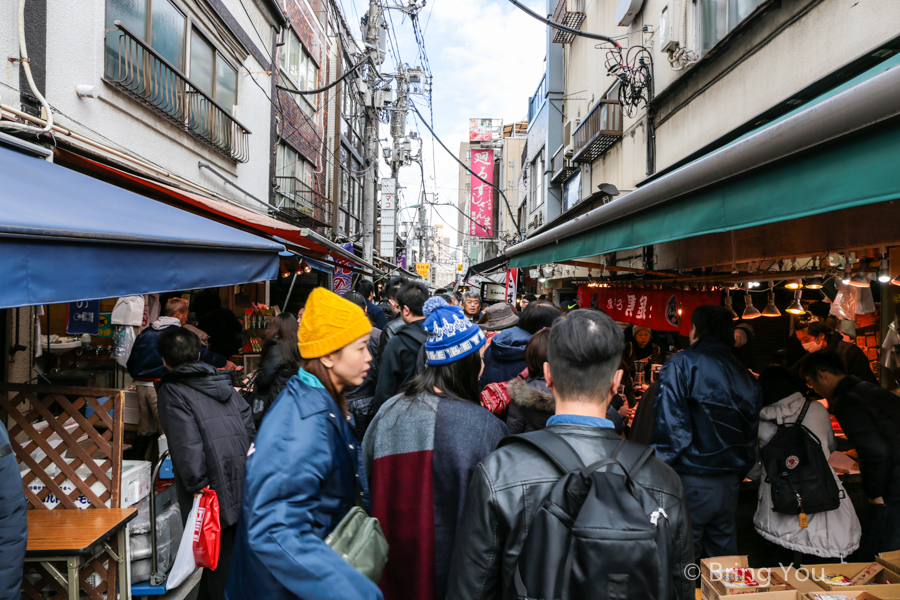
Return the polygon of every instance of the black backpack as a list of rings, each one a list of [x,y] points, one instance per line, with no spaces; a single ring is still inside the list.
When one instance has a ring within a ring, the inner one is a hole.
[[[553,487],[534,516],[517,562],[514,581],[518,598],[532,600],[662,600],[674,597],[674,582],[669,570],[668,548],[671,537],[667,515],[653,494],[632,478],[652,454],[652,450],[642,445],[622,440],[611,457],[586,466],[565,439],[548,429],[506,437],[499,446],[515,443],[527,444],[543,453],[558,467],[563,476]]]
[[[766,445],[760,449],[761,458],[766,470],[766,481],[770,484],[774,511],[788,515],[812,514],[834,510],[840,507],[840,493],[832,470],[822,450],[821,442],[815,434],[801,424],[810,406],[807,400],[796,422],[779,425],[776,433]]]

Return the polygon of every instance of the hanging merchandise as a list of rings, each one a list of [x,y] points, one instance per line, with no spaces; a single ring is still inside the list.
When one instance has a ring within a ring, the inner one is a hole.
[[[858,288],[853,287],[841,282],[837,287],[837,292],[829,313],[841,319],[850,320],[855,320],[858,291],[857,293]]]
[[[131,353],[136,338],[133,326],[121,325],[119,326],[114,326],[114,336],[113,334],[114,346],[112,352],[112,356],[116,362],[122,366],[127,368],[127,363]]]
[[[111,315],[111,324],[116,325],[142,326],[144,310],[144,296],[129,296],[118,298]]]
[[[855,287],[857,294],[856,314],[859,315],[874,313],[876,309],[872,292],[871,287],[867,286],[865,287]]]

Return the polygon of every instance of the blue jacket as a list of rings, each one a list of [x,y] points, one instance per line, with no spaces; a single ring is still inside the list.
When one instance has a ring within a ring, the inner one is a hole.
[[[368,504],[368,491],[360,447],[349,424],[330,395],[315,377],[301,369],[289,382],[267,412],[247,459],[242,506],[226,594],[228,600],[282,599],[325,600],[382,600],[382,595],[376,585],[345,561],[323,541],[355,503],[357,481]]]
[[[373,327],[383,330],[386,327],[387,323],[386,317],[383,309],[377,305],[366,299],[367,314]]]
[[[502,331],[492,338],[484,356],[484,369],[479,382],[480,391],[490,383],[508,382],[521,373],[527,367],[524,356],[525,347],[532,336],[528,332],[518,327],[513,327]]]
[[[656,449],[656,456],[682,474],[711,475],[738,474],[743,478],[755,462],[759,415],[762,405],[761,391],[753,375],[731,355],[729,347],[724,344],[699,341],[686,350],[673,356],[661,370],[654,405],[654,428],[650,446]]]
[[[131,354],[127,362],[127,370],[133,378],[142,378],[159,379],[168,372],[158,351],[159,337],[172,325],[156,330],[149,326],[140,333],[135,340]],[[200,361],[211,365],[220,369],[226,365],[227,359],[211,351],[206,347],[201,345]]]

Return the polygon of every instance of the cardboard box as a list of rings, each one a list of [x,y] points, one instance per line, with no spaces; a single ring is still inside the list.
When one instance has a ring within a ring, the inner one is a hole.
[[[872,591],[849,590],[849,591],[844,590],[832,592],[828,591],[822,591],[806,594],[803,600],[822,600],[830,595],[834,596],[836,595],[841,596],[855,600],[896,600],[900,597],[893,593],[886,593],[882,590],[876,589]]]
[[[900,550],[882,553],[875,559],[878,563],[883,565],[894,572],[900,573]]]
[[[822,587],[811,579],[807,571],[800,572],[796,569],[792,567],[788,567],[784,568],[778,567],[778,573],[783,575],[788,585],[794,589],[804,594],[822,592]]]
[[[893,592],[894,586],[900,591],[900,574],[899,574],[876,562],[877,563],[856,563],[813,565],[802,565],[802,569],[810,573],[811,579],[824,589],[832,591],[848,591],[852,590],[871,591],[873,586],[888,592]],[[842,575],[854,581],[851,585],[833,585],[823,580],[824,578],[833,575]],[[888,581],[890,585],[885,585]]]
[[[804,595],[796,590],[789,590],[758,593],[754,591],[757,588],[752,588],[747,592],[740,593],[737,595],[753,594],[753,600],[804,600]],[[701,578],[701,585],[700,596],[701,600],[719,600],[722,598],[733,598],[733,595],[722,596],[715,592],[711,583],[706,578]]]
[[[789,591],[789,587],[783,576],[783,570],[778,568],[772,569],[749,569],[748,556],[728,556],[701,560],[701,595],[704,600],[715,600],[722,596],[740,595],[749,593],[758,594],[773,592]],[[728,586],[716,578],[716,572],[734,568],[747,569],[752,575],[758,585],[750,587],[734,587]]]

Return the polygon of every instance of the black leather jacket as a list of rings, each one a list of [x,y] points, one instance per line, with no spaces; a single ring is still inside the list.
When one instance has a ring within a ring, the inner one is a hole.
[[[517,444],[499,448],[479,464],[471,480],[453,551],[447,600],[516,599],[513,577],[515,566],[531,522],[543,499],[561,476],[558,470],[545,456],[534,449]],[[685,566],[693,562],[693,541],[690,520],[685,504],[680,479],[672,469],[657,459],[651,457],[634,478],[657,495],[661,506],[667,513],[672,534],[672,546],[667,550],[671,559],[669,567],[678,600],[694,599],[694,583],[684,576]],[[563,436],[572,445],[586,465],[611,456],[621,439],[612,429],[566,424],[553,424],[548,427]]]

